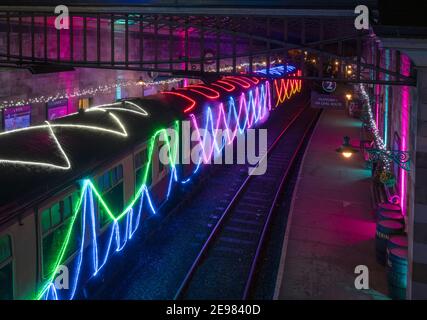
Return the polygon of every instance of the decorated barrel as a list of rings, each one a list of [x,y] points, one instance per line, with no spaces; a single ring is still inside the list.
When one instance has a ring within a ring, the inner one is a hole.
[[[386,220],[394,220],[399,222],[404,223],[404,218],[400,211],[399,211],[383,210],[385,211],[380,211],[378,214],[378,219],[379,221]]]
[[[381,203],[377,206],[375,215],[378,220],[381,212],[386,211],[390,211],[400,213],[401,211],[401,210],[400,206],[395,204],[389,203]]]
[[[398,221],[390,220],[383,220],[377,222],[375,243],[377,260],[380,264],[384,265],[386,264],[387,256],[386,258],[387,253],[386,251],[389,238],[394,235],[401,235],[404,230],[404,225]]]
[[[404,235],[392,235],[394,236],[390,236],[387,245],[387,251],[391,251],[390,250],[395,248],[406,249],[408,248],[408,241],[406,236]]]
[[[388,284],[389,294],[392,299],[401,300],[406,299],[407,278],[408,264],[408,250],[399,248],[395,248],[390,250],[387,262],[387,278]]]

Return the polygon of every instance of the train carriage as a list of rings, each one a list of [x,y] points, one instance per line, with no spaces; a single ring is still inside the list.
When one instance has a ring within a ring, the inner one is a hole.
[[[277,80],[271,81],[261,77],[243,77],[226,77],[210,84],[198,84],[145,98],[128,99],[114,103],[95,107],[41,125],[0,134],[0,175],[2,179],[0,198],[0,299],[71,299],[79,296],[83,288],[102,268],[116,251],[122,251],[145,218],[155,213],[167,200],[176,187],[185,184],[199,170],[202,160],[197,164],[182,158],[181,149],[182,143],[172,144],[166,137],[166,128],[182,130],[181,120],[189,121],[192,129],[229,129],[235,133],[255,125],[275,107],[277,101],[282,101],[301,90],[301,82],[296,80],[287,81],[286,88]],[[59,289],[55,281],[58,274],[65,271],[65,265],[70,280]],[[159,158],[159,150],[166,145],[171,163],[165,166]],[[204,157],[211,157],[210,150],[201,149]],[[191,147],[203,142],[193,141]],[[189,165],[179,165],[183,162]]]

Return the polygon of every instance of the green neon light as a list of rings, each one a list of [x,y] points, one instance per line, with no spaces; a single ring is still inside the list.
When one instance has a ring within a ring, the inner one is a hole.
[[[122,219],[126,214],[131,209],[142,194],[146,185],[148,174],[152,169],[151,167],[152,163],[152,157],[157,140],[162,134],[165,138],[164,141],[166,144],[168,151],[168,156],[171,169],[177,164],[175,160],[177,155],[179,144],[178,138],[175,139],[174,149],[172,149],[168,138],[167,129],[160,129],[154,133],[150,140],[148,156],[148,162],[145,168],[141,185],[138,189],[138,191],[134,197],[120,214],[116,216],[112,213],[108,205],[93,183],[90,179],[84,181],[79,200],[75,206],[74,209],[71,222],[66,234],[63,244],[58,254],[55,264],[54,271],[46,282],[46,283],[35,297],[36,300],[40,300],[53,282],[58,271],[58,268],[64,258],[65,253],[68,247],[74,225],[82,204],[84,195],[88,186],[93,191],[97,199],[112,221],[116,222]],[[175,132],[179,135],[179,121],[174,121]]]

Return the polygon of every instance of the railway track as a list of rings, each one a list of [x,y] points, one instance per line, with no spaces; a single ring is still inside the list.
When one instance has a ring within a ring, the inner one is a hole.
[[[285,127],[270,146],[266,153],[260,161],[268,160],[267,172],[263,175],[257,176],[248,176],[238,189],[219,218],[176,292],[174,299],[248,299],[251,295],[251,291],[256,275],[270,223],[281,198],[284,186],[290,175],[295,164],[297,156],[301,150],[320,112],[308,108],[301,110]]]

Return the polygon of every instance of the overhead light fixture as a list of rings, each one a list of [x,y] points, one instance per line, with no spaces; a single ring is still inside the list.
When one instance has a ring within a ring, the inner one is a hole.
[[[140,77],[137,83],[139,85],[143,85],[144,83],[143,79],[141,78],[143,77]]]

